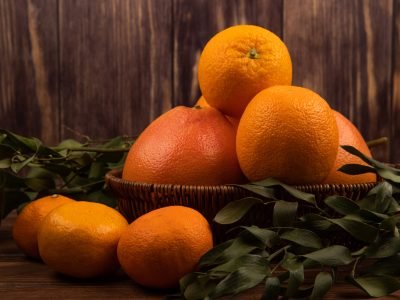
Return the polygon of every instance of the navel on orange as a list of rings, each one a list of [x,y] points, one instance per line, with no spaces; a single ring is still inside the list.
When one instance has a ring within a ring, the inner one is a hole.
[[[290,85],[292,80],[292,62],[287,48],[280,38],[273,33],[261,27],[250,25],[237,25],[223,30],[210,39],[201,53],[198,69],[198,76],[200,88],[209,105],[221,110],[224,114],[236,117],[240,117],[249,101],[261,90],[274,85]]]
[[[52,196],[47,196],[34,201],[26,205],[18,216],[13,226],[13,238],[19,248],[28,256],[35,258],[40,258],[38,247],[38,230],[44,218],[54,209],[60,206],[74,201],[75,200],[59,195],[50,195]]]
[[[324,179],[324,183],[341,184],[351,184],[358,183],[377,182],[376,174],[372,173],[361,174],[359,175],[349,175],[337,170],[345,164],[355,164],[368,165],[359,158],[349,153],[340,147],[339,147],[335,162],[327,178]],[[343,115],[336,111],[334,111],[339,133],[339,145],[349,145],[354,147],[367,156],[371,157],[372,156],[367,144],[361,134],[353,123]]]
[[[210,226],[207,221],[200,213],[193,209],[181,206],[170,206],[151,211],[135,220],[122,235],[118,245],[118,257],[124,271],[135,281],[144,286],[156,288],[171,288],[178,287],[179,279],[188,273],[194,271],[201,256],[211,249],[213,244]]]
[[[304,88],[292,86],[275,86],[264,90],[255,96],[248,105],[240,121],[237,136],[237,152],[240,165],[244,173],[250,181],[255,181],[273,177],[289,184],[305,184],[320,183],[329,173],[335,160],[338,149],[338,131],[334,115],[330,107],[326,101],[313,91]]]

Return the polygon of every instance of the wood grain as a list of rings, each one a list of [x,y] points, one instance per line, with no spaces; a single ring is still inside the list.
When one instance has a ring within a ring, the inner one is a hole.
[[[373,0],[361,1],[333,0],[320,1],[316,0],[293,0],[284,2],[284,39],[291,53],[294,67],[294,84],[311,88],[320,94],[335,108],[351,119],[358,127],[364,136],[368,140],[383,136],[390,136],[391,132],[391,76],[392,38],[393,4],[392,0],[385,0],[377,1]],[[385,161],[389,161],[389,147],[383,147],[374,152],[376,158]]]
[[[173,65],[174,83],[173,87],[174,93],[174,105],[192,105],[196,102],[200,95],[197,76],[197,65],[200,54],[207,41],[216,33],[230,26],[238,24],[253,24],[262,26],[267,28],[280,36],[282,32],[282,0],[237,0],[233,1],[225,0],[210,1],[204,0],[191,1],[181,0],[174,0],[174,48]]]
[[[132,1],[126,0],[96,0],[60,0],[60,60],[61,64],[60,79],[62,137],[73,136],[71,130],[99,138],[107,138],[123,134],[136,135],[153,119],[171,106],[171,32],[172,8],[171,1],[143,0]]]
[[[391,126],[392,124],[391,147],[391,162],[400,162],[400,0],[394,0],[394,21],[393,44],[393,70],[392,93],[392,105],[391,109],[392,113],[392,119]]]
[[[47,143],[54,143],[59,140],[58,71],[57,16],[57,2],[50,0],[1,0],[0,5],[0,127],[15,131],[25,135],[39,136]]]
[[[45,265],[39,262],[27,259],[23,255],[17,248],[11,237],[11,229],[16,217],[15,213],[11,213],[4,221],[0,228],[0,294],[3,299],[52,299],[54,298],[65,299],[166,299],[167,295],[175,293],[177,291],[153,290],[144,288],[136,284],[125,275],[121,271],[109,278],[88,280],[79,280],[60,275],[52,271]],[[324,299],[326,300],[343,299],[370,299],[361,291],[343,281],[339,281],[333,286]],[[246,299],[260,299],[263,292],[263,286],[260,285],[234,297],[226,297],[223,299],[234,299],[239,300]],[[400,291],[392,296],[377,298],[381,300],[388,300],[399,299]],[[306,279],[308,283],[318,270],[314,270],[306,272]]]

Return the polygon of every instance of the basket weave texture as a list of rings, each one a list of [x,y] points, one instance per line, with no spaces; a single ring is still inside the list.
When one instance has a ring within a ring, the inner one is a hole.
[[[118,199],[118,206],[120,211],[130,222],[142,215],[152,210],[162,207],[173,205],[180,205],[190,207],[195,209],[202,213],[212,226],[215,242],[219,243],[232,237],[234,233],[226,233],[232,226],[229,226],[216,224],[213,220],[218,211],[230,202],[236,200],[246,197],[254,196],[254,194],[239,187],[227,185],[213,186],[197,186],[165,184],[157,184],[133,182],[121,179],[121,171],[114,170],[106,174],[106,182],[113,193]],[[330,184],[300,185],[294,187],[302,191],[314,194],[318,202],[331,195],[340,195],[345,196],[354,200],[358,200],[365,196],[377,183],[362,183],[360,184]],[[255,225],[263,227],[272,225],[272,213],[273,205],[255,206],[243,219],[233,226],[243,225]],[[304,207],[300,201],[298,210],[300,215],[312,211],[312,209],[304,204]],[[289,201],[293,199],[282,195],[281,199]]]

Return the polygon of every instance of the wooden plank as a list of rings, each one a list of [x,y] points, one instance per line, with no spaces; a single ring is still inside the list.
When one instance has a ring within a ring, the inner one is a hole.
[[[47,143],[55,143],[59,138],[58,73],[57,12],[57,2],[50,0],[1,0],[0,6],[0,127],[8,129],[22,134],[40,137]]]
[[[144,288],[136,284],[120,271],[109,278],[86,280],[75,279],[60,275],[55,273],[42,263],[28,259],[22,255],[11,239],[11,229],[16,217],[15,211],[3,221],[0,227],[0,293],[4,299],[26,299],[29,294],[29,299],[46,299],[50,298],[73,299],[107,299],[111,298],[120,299],[165,299],[167,294],[172,294],[176,291],[154,290]],[[337,273],[338,282],[333,286],[324,299],[326,300],[341,299],[370,299],[361,291],[341,280],[344,276],[343,270],[339,269],[341,273]],[[259,299],[262,294],[264,289],[263,285],[260,285],[235,297],[229,297],[229,299]],[[306,270],[306,282],[309,283],[319,270]],[[382,300],[397,299],[389,296],[389,297],[378,298]],[[8,248],[11,252],[5,250],[5,245],[14,245]],[[400,291],[394,294],[400,297]]]
[[[372,0],[361,1],[335,0],[292,0],[284,2],[284,39],[291,53],[294,67],[294,84],[311,88],[323,96],[330,103],[333,108],[338,110],[351,119],[357,126],[367,140],[383,136],[390,136],[391,130],[391,73],[390,69],[391,63],[393,0],[387,0],[376,1]],[[381,160],[389,160],[389,147],[382,147],[373,152],[375,157]]]
[[[106,138],[123,134],[136,135],[153,119],[171,106],[171,14],[172,6],[171,1],[143,0],[132,1],[126,0],[117,0],[113,1],[103,0],[94,1],[88,0],[60,0],[60,45],[61,83],[60,88],[62,111],[62,137],[74,136],[70,129],[97,138]]]
[[[282,1],[270,0],[239,0],[235,1],[223,0],[210,1],[206,0],[187,1],[185,0],[174,0],[174,55],[173,59],[174,93],[174,105],[192,105],[196,102],[200,95],[197,77],[197,63],[201,53],[202,49],[210,38],[219,31],[233,25],[240,24],[253,24],[265,27],[280,36],[282,32]]]
[[[394,0],[394,31],[393,33],[394,37],[393,54],[393,70],[392,93],[392,124],[391,147],[391,162],[400,162],[400,0]]]

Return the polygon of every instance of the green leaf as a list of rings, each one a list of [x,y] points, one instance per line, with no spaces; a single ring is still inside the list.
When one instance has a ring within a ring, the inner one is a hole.
[[[389,238],[381,238],[376,241],[368,247],[365,254],[367,257],[374,258],[383,258],[395,255],[396,254],[400,251],[400,238],[398,237],[391,237]]]
[[[280,235],[281,240],[282,239],[291,241],[297,244],[308,248],[312,248],[319,249],[323,247],[322,243],[319,237],[313,232],[309,230],[296,228],[292,230],[286,231]]]
[[[11,144],[14,148],[19,149],[23,151],[29,151],[34,152],[38,151],[39,148],[41,144],[41,141],[36,138],[29,138],[21,136],[6,130],[0,129],[0,133],[5,134],[7,135],[7,139],[9,143],[10,146]],[[4,143],[6,139],[3,139],[3,143]]]
[[[349,249],[343,246],[339,245],[334,245],[329,247],[318,250],[304,255],[303,256],[318,262],[323,265],[333,266],[337,266],[346,265],[353,261]]]
[[[259,249],[265,246],[260,243],[259,241],[255,243],[254,240],[254,236],[249,242],[249,235],[244,232],[238,237],[238,238],[234,239],[232,244],[227,248],[223,251],[221,258],[224,258],[223,262],[245,255],[253,251],[254,250]]]
[[[50,189],[55,187],[55,184],[53,180],[49,178],[44,178],[32,177],[30,178],[25,178],[24,181],[27,186],[31,189],[36,192],[39,192]]]
[[[67,140],[63,140],[58,146],[53,148],[53,150],[57,151],[61,151],[62,149],[69,148],[79,148],[84,146],[83,144],[73,139],[65,139]]]
[[[264,280],[269,273],[269,269],[265,265],[261,264],[257,264],[250,267],[243,267],[239,268],[230,274],[217,284],[214,291],[210,296],[212,298],[217,298],[226,295],[235,295],[243,291],[254,287]]]
[[[337,170],[339,171],[346,174],[352,175],[356,175],[368,173],[376,173],[376,171],[373,167],[357,164],[346,164],[342,166]]]
[[[271,178],[260,181],[256,182],[253,183],[253,184],[266,187],[278,187],[282,189],[287,192],[287,193],[300,200],[302,200],[312,204],[315,205],[315,195],[308,193],[303,192],[289,185],[283,183],[275,179]]]
[[[0,160],[0,169],[6,169],[10,167],[11,165],[11,160],[8,158]]]
[[[202,256],[199,262],[199,268],[204,268],[202,267],[214,265],[218,262],[219,259],[222,255],[225,250],[233,244],[234,240],[232,239],[220,244],[215,246],[207,252]]]
[[[356,212],[360,209],[357,203],[356,203],[352,200],[348,198],[347,197],[334,195],[335,196],[330,196],[325,199],[324,202],[327,206],[331,208],[337,212],[343,215],[345,215],[352,214]]]
[[[382,259],[378,260],[372,265],[368,268],[368,272],[369,274],[380,275],[385,275],[400,276],[400,254],[396,254],[396,255]]]
[[[386,213],[389,209],[391,205],[394,200],[392,196],[392,186],[386,182],[382,182],[369,191],[368,196],[363,199],[359,201],[359,205],[364,209],[379,213]]]
[[[332,223],[328,219],[317,214],[311,213],[305,215],[300,218],[304,223],[312,229],[319,231],[323,231],[327,230],[332,227]]]
[[[398,235],[398,231],[397,224],[399,224],[400,222],[400,215],[398,214],[396,215],[394,215],[388,218],[387,218],[380,223],[380,228],[384,230],[387,230],[393,232],[395,236]]]
[[[302,263],[296,260],[298,259],[294,258],[290,258],[290,254],[288,259],[287,257],[282,264],[283,268],[289,271],[289,277],[285,295],[290,298],[294,296],[297,292],[299,288],[304,281],[304,267]]]
[[[398,184],[400,183],[400,176],[397,172],[388,168],[384,168],[380,169],[377,169],[377,172],[379,176],[390,182]]]
[[[183,295],[185,299],[192,300],[197,300],[204,299],[214,290],[216,285],[215,281],[210,280],[204,273],[191,273],[183,277],[180,281],[180,288]]]
[[[291,202],[280,200],[275,203],[273,213],[273,222],[274,226],[280,227],[291,226],[294,222],[296,218],[297,210],[298,206],[298,202]]]
[[[35,157],[36,156],[32,156],[20,162],[16,163],[12,163],[10,168],[11,168],[12,171],[17,174],[18,173],[26,166],[31,162],[32,162]]]
[[[389,276],[384,275],[380,276],[368,276],[353,278],[348,278],[349,281],[357,286],[366,292],[369,296],[376,297],[381,297],[389,295],[396,291],[400,289],[400,282],[396,278]]]
[[[261,300],[278,300],[280,293],[281,287],[279,278],[275,277],[268,277],[266,280],[264,292],[262,296]]]
[[[269,263],[268,259],[259,255],[249,254],[247,254],[242,256],[226,262],[226,263],[217,266],[209,270],[211,277],[215,274],[222,273],[226,276],[227,274],[235,271],[240,268],[246,267],[247,268],[251,268],[256,265],[264,266],[267,270],[269,267]],[[269,275],[269,270],[268,273]]]
[[[322,299],[327,292],[331,289],[333,282],[332,275],[329,273],[325,272],[322,272],[318,273],[315,279],[314,286],[312,293],[309,300],[313,300]]]
[[[369,243],[372,243],[375,239],[378,233],[378,229],[375,227],[365,223],[349,219],[343,218],[339,219],[329,219],[329,221],[337,225],[343,229],[351,235],[358,240]]]
[[[239,220],[256,204],[264,203],[261,199],[251,197],[247,197],[239,200],[233,201],[228,204],[222,209],[218,212],[214,219],[215,222],[221,224],[231,224]]]
[[[270,199],[276,199],[275,192],[276,191],[272,188],[264,187],[265,186],[260,186],[253,184],[249,183],[251,184],[233,185],[236,186],[254,193],[265,198]]]
[[[346,151],[358,157],[362,160],[369,165],[376,167],[383,167],[384,165],[385,164],[376,161],[370,157],[367,156],[358,150],[354,147],[349,145],[341,145],[341,149],[342,148]]]
[[[88,176],[89,179],[96,179],[101,178],[105,175],[106,171],[106,167],[104,162],[100,162],[96,161],[90,165]]]
[[[248,226],[243,226],[241,227],[250,233],[262,243],[262,245],[265,245],[270,248],[272,247],[277,237],[277,233],[273,231],[266,229],[260,228],[256,226],[246,227]]]

